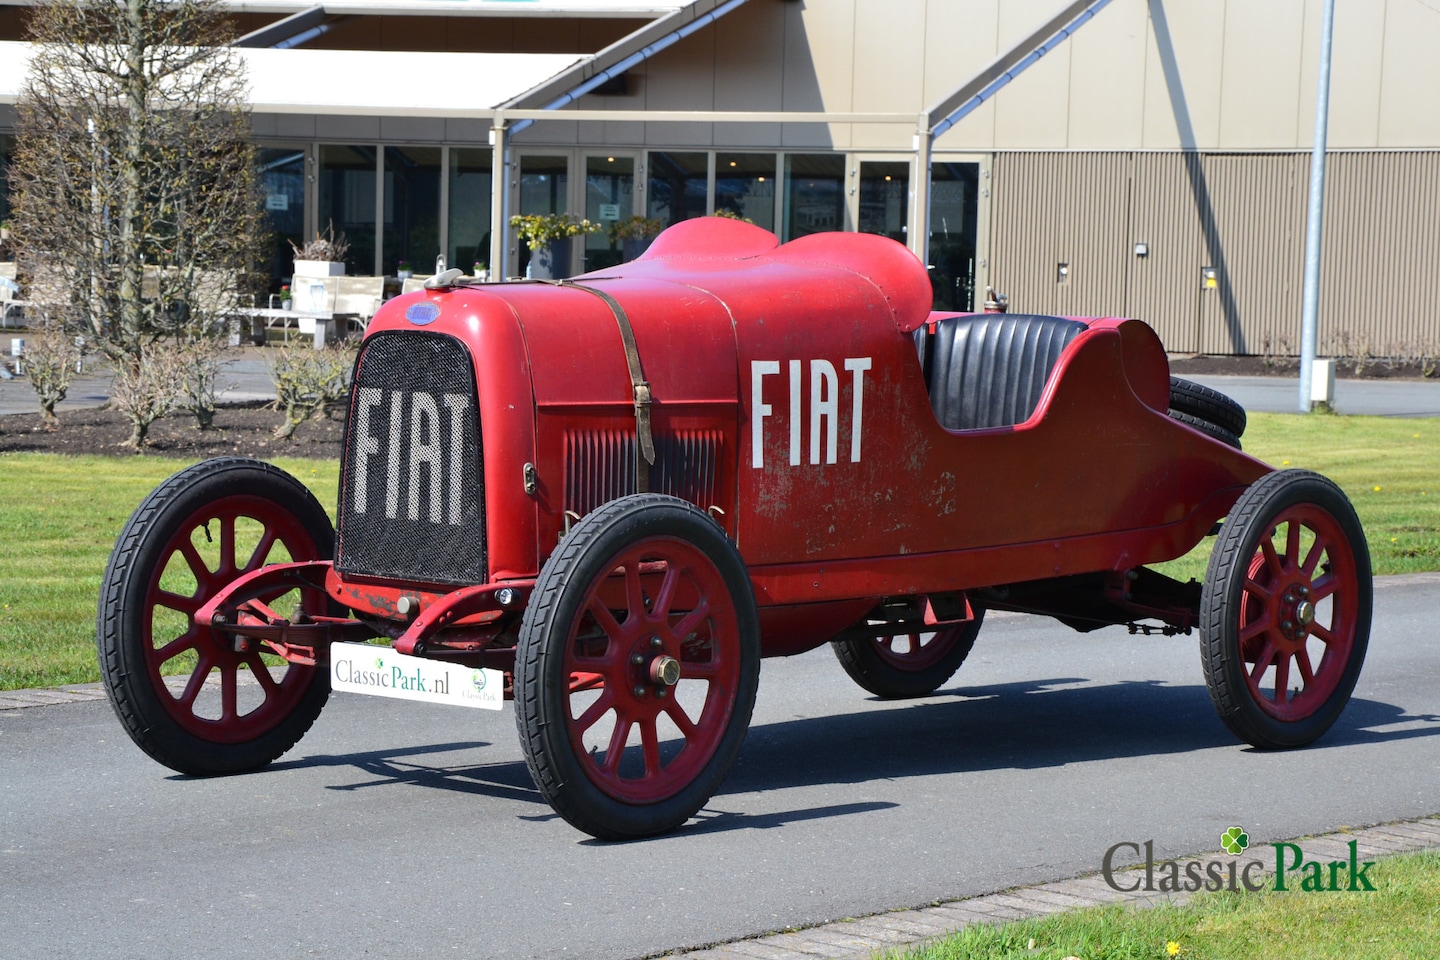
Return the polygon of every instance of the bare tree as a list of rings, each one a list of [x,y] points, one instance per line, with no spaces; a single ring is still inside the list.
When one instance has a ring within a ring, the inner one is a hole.
[[[133,385],[147,381],[138,370],[148,349],[162,339],[184,344],[214,335],[218,324],[242,299],[263,240],[263,220],[244,98],[243,64],[228,45],[227,25],[215,0],[56,0],[31,9],[30,29],[35,51],[18,105],[17,141],[11,172],[14,228],[21,270],[30,281],[32,296],[62,309],[67,328],[84,335]],[[134,421],[129,446],[143,445],[146,425]]]

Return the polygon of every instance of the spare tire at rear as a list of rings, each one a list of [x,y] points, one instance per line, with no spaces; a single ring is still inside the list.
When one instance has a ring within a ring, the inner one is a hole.
[[[1171,375],[1169,409],[1206,421],[1219,427],[1238,438],[1244,435],[1247,424],[1247,414],[1241,405],[1221,392],[1195,382]]]

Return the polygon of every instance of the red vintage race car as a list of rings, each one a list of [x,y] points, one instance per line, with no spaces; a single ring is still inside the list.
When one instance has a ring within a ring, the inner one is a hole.
[[[968,655],[988,608],[1050,615],[1082,631],[1110,624],[1199,634],[1205,679],[1222,720],[1241,738],[1264,749],[1303,746],[1323,734],[1346,705],[1364,660],[1371,614],[1371,573],[1365,537],[1347,497],[1321,475],[1271,468],[1239,450],[1245,412],[1220,394],[1171,377],[1159,338],[1136,319],[933,313],[927,271],[904,247],[874,235],[820,234],[787,243],[745,224],[707,217],[667,229],[640,260],[566,282],[479,283],[451,271],[384,305],[367,331],[353,375],[335,527],[305,486],[271,465],[242,459],[210,460],[174,475],[141,503],[116,542],[100,595],[98,642],[107,691],[126,730],[158,762],[192,775],[259,769],[298,742],[335,688],[494,708],[512,697],[523,750],[539,791],[575,827],[605,839],[649,835],[682,825],[714,794],[741,747],[755,699],[760,660],[832,644],[845,671],[878,697],[924,696],[944,684]],[[1209,536],[1215,539],[1205,583],[1181,583],[1146,566],[1181,556]]]

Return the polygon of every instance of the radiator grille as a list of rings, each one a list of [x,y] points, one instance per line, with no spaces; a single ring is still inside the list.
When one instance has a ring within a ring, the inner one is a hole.
[[[352,390],[342,466],[339,511],[337,569],[346,574],[450,584],[484,583],[486,572],[484,499],[476,384],[470,356],[461,342],[447,335],[402,331],[376,334],[367,340],[358,359]]]
[[[633,432],[617,430],[566,431],[565,508],[582,516],[609,501],[635,492],[635,436]],[[716,476],[722,437],[719,431],[696,430],[655,435],[656,461],[651,472],[650,490],[681,498],[704,508],[716,503]]]

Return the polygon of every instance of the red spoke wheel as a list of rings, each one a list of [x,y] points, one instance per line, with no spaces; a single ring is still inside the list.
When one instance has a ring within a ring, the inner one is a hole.
[[[717,790],[743,742],[755,700],[759,657],[758,619],[748,574],[733,544],[708,516],[684,501],[653,493],[613,500],[578,523],[543,567],[520,629],[516,676],[517,722],[526,759],[537,786],[556,810],[575,827],[602,839],[627,839],[668,831],[688,820]]]
[[[1368,550],[1361,525],[1348,499],[1330,480],[1308,471],[1289,470],[1271,474],[1254,483],[1237,502],[1216,540],[1202,597],[1200,623],[1202,656],[1208,689],[1223,721],[1241,738],[1260,748],[1285,748],[1306,745],[1323,734],[1343,710],[1359,677],[1368,642],[1372,604],[1372,580]]]
[[[845,671],[862,688],[883,699],[911,698],[928,695],[946,683],[960,667],[972,649],[983,620],[983,610],[976,608],[974,620],[926,633],[910,633],[874,638],[842,638],[832,641],[832,648]]]
[[[226,458],[199,463],[167,479],[141,503],[118,537],[103,580],[98,610],[97,643],[102,674],[111,702],[127,732],[146,753],[172,769],[191,775],[227,774],[263,767],[294,745],[315,720],[329,695],[329,679],[324,668],[294,665],[258,652],[236,652],[233,637],[192,621],[197,609],[240,575],[270,563],[330,558],[335,536],[326,513],[303,484],[273,466],[254,460]],[[255,601],[288,617],[296,607],[309,614],[329,612],[323,592],[279,589]]]

